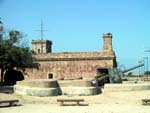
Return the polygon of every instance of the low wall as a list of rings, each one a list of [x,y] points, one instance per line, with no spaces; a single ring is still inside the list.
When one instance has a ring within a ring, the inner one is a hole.
[[[54,88],[59,87],[58,84],[57,80],[45,79],[37,79],[35,80],[31,80],[17,81],[17,85],[22,86],[32,87],[33,89],[33,87],[44,88]]]
[[[79,80],[60,80],[58,81],[59,87],[92,87],[93,85],[91,82],[91,80],[85,80],[81,79]]]
[[[126,83],[122,84],[105,84],[104,88],[104,92],[110,92],[125,91],[129,91],[144,90],[150,90],[150,83]]]

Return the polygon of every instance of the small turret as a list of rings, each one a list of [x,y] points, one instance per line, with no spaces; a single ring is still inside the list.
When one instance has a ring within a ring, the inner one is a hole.
[[[52,41],[46,40],[32,40],[32,50],[37,54],[47,53],[51,53],[52,51],[52,46],[51,48],[52,44]]]

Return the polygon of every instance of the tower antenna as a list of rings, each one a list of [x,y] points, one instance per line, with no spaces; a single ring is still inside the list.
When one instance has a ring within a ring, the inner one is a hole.
[[[41,19],[40,29],[35,31],[40,31],[41,39],[40,38],[41,42],[41,53],[43,53],[43,46],[44,40],[43,36],[45,31],[46,31],[48,30],[44,30],[43,27],[43,21]]]
[[[41,40],[45,39],[42,37],[44,36],[44,32],[48,30],[44,30],[43,27],[43,20],[41,20],[40,29],[35,31],[40,31],[41,39]]]
[[[41,40],[43,40],[43,21],[41,19]]]

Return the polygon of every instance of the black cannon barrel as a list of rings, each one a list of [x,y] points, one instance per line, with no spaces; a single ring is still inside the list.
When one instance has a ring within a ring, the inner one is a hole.
[[[140,65],[135,66],[131,68],[127,69],[123,71],[122,72],[122,73],[126,73],[127,72],[135,69],[140,67],[144,66],[144,64],[140,64]]]

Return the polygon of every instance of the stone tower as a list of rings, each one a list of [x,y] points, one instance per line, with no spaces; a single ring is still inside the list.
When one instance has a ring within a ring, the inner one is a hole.
[[[32,50],[37,54],[47,53],[51,53],[52,51],[52,46],[51,48],[52,44],[52,41],[46,40],[32,40]]]
[[[103,34],[103,51],[106,52],[113,52],[112,45],[112,34],[110,33],[106,33],[108,34]]]

